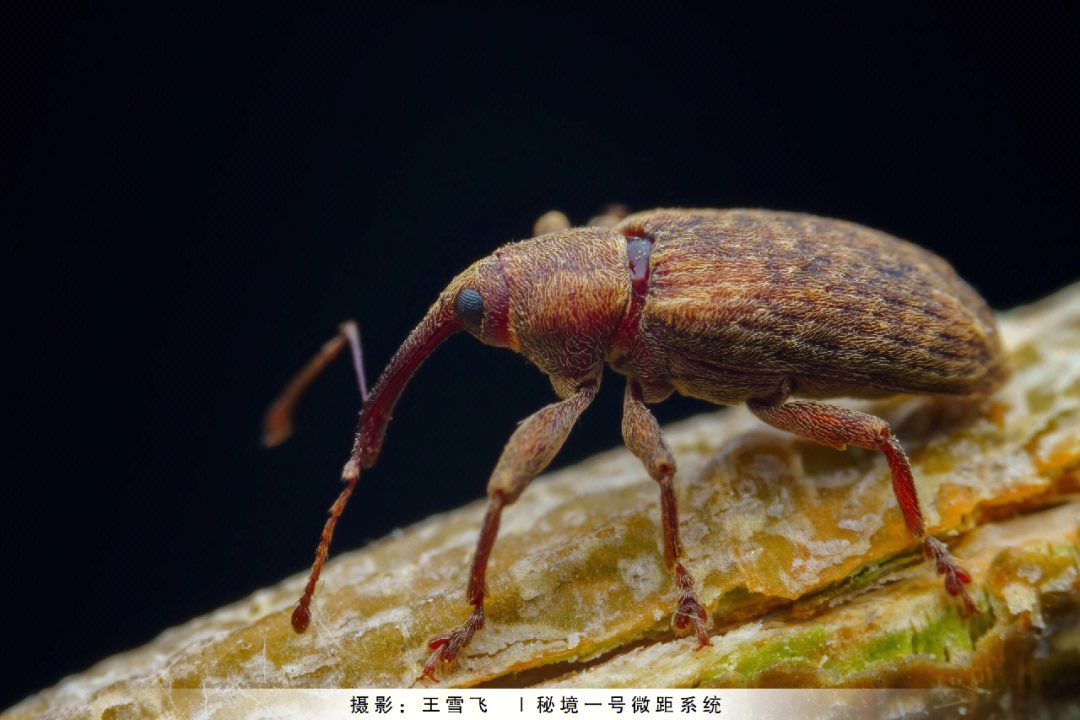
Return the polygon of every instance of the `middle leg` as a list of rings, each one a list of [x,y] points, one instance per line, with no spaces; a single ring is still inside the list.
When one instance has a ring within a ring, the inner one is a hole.
[[[698,637],[698,649],[711,644],[706,631],[707,613],[696,598],[693,586],[693,578],[681,563],[683,549],[680,537],[676,499],[672,482],[676,468],[674,459],[664,439],[656,420],[643,403],[641,386],[635,379],[629,379],[626,386],[622,427],[625,444],[643,462],[649,475],[661,486],[661,513],[664,543],[665,564],[674,573],[679,593],[679,607],[673,620],[675,627],[683,630],[692,620]]]

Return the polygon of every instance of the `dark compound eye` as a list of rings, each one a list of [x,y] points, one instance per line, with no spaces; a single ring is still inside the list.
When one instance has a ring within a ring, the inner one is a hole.
[[[477,290],[470,288],[464,288],[458,294],[456,299],[455,308],[458,317],[468,330],[479,333],[481,329],[484,312],[482,295]]]

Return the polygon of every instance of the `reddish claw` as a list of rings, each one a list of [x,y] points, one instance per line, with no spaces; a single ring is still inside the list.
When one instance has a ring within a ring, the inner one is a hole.
[[[421,675],[417,680],[419,681],[426,677],[435,682],[439,682],[434,673],[439,663],[451,663],[456,657],[458,652],[469,643],[474,633],[484,626],[484,616],[482,604],[476,606],[466,622],[448,633],[443,633],[432,638],[428,643],[428,647],[435,651],[425,666]]]
[[[956,560],[950,555],[942,543],[934,538],[928,537],[924,542],[924,552],[936,561],[937,573],[945,575],[945,586],[948,593],[953,596],[959,596],[964,605],[962,616],[967,617],[975,613],[978,608],[964,586],[971,582],[970,574],[957,564]]]
[[[677,584],[679,588],[679,607],[673,619],[675,627],[680,630],[685,629],[691,620],[693,621],[698,638],[698,644],[695,651],[711,645],[706,629],[707,613],[703,606],[699,603],[693,591],[693,579],[681,563],[677,563],[675,572]]]

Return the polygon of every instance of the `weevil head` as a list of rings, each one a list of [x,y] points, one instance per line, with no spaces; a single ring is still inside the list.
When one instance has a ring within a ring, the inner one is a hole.
[[[445,302],[456,320],[462,328],[484,343],[499,347],[512,347],[508,327],[510,291],[497,254],[493,254],[475,263],[453,279],[440,297],[440,301]]]
[[[425,316],[395,354],[377,382],[361,412],[356,456],[361,469],[373,465],[380,451],[387,423],[397,400],[415,369],[446,337],[463,329],[486,344],[509,348],[519,352],[549,375],[557,393],[566,398],[581,382],[598,375],[611,340],[626,311],[631,290],[627,268],[626,241],[621,235],[602,228],[575,228],[511,244],[472,264],[449,283]]]
[[[491,255],[479,261],[454,278],[441,297],[463,329],[486,344],[515,350],[550,374],[570,373],[590,368],[602,359],[607,342],[624,313],[629,295],[626,265],[626,241],[621,235],[599,228],[576,228],[561,231],[504,246]]]

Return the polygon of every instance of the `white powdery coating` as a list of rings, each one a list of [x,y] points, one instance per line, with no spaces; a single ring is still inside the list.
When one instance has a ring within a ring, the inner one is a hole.
[[[859,518],[846,518],[842,519],[837,522],[837,527],[859,533],[868,536],[883,526],[884,523],[880,514],[870,513],[865,513]]]
[[[1042,575],[1042,569],[1035,565],[1029,564],[1025,564],[1016,569],[1016,573],[1019,577],[1031,584],[1034,585],[1038,582]]]
[[[1065,592],[1071,589],[1077,582],[1078,570],[1076,566],[1070,565],[1055,577],[1047,579],[1041,586],[1042,592]]]
[[[809,540],[800,540],[799,545],[806,548],[810,552],[810,557],[806,558],[797,557],[792,560],[791,569],[794,577],[798,579],[798,583],[793,583],[793,588],[797,589],[814,580],[828,567],[844,562],[847,558],[865,553],[870,547],[868,540],[860,538],[857,542],[853,543],[845,539],[836,538],[825,541]]]
[[[511,579],[512,586],[516,587],[523,600],[527,601],[548,595],[556,588],[556,579],[547,569],[544,565],[535,562],[530,558],[517,561],[508,568],[507,573]]]
[[[1015,615],[1026,612],[1032,613],[1032,623],[1037,626],[1042,626],[1041,618],[1038,609],[1038,596],[1035,589],[1023,583],[1015,582],[1003,587],[1002,594],[1010,614]]]
[[[843,488],[856,484],[864,480],[866,476],[865,473],[856,468],[843,468],[834,470],[816,479],[815,486],[817,489],[828,490]],[[881,462],[886,463],[882,457]]]
[[[634,601],[640,601],[651,595],[661,591],[666,583],[666,574],[654,555],[640,555],[631,559],[619,559],[618,564],[618,571],[621,579],[631,590]]]
[[[790,470],[786,462],[781,458],[769,453],[760,453],[755,456],[751,462],[749,470],[754,475],[764,480],[781,480],[790,474]]]
[[[680,532],[684,545],[688,546],[702,544],[709,533],[709,529],[707,525],[699,520],[692,519],[684,523],[680,523]]]
[[[748,541],[757,533],[765,529],[768,522],[765,503],[754,497],[743,497],[730,504],[723,514],[723,528],[732,537],[741,541]]]

